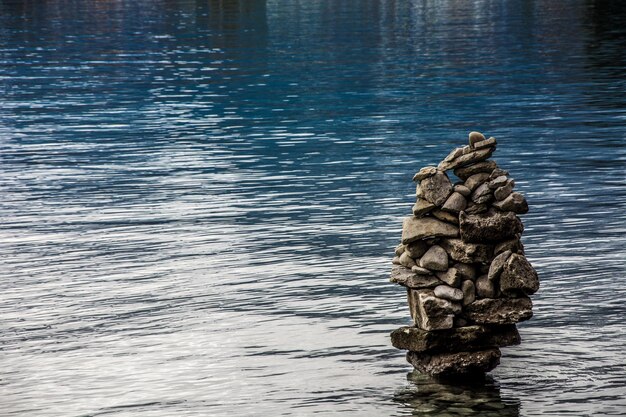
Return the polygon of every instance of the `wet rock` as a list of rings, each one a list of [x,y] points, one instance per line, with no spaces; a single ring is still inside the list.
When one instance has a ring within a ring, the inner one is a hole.
[[[524,247],[521,241],[517,238],[512,238],[514,239],[507,240],[499,243],[495,245],[494,251],[494,255],[497,255],[501,253],[506,251],[510,251],[516,253],[524,254]]]
[[[465,181],[464,185],[472,191],[487,181],[489,177],[489,173],[484,172],[480,172],[472,175]]]
[[[476,142],[474,145],[474,149],[480,149],[490,147],[495,147],[497,144],[496,138],[492,137],[489,137],[491,138],[482,141]]]
[[[476,296],[475,289],[475,285],[473,281],[469,280],[466,280],[462,282],[461,290],[463,295],[462,301],[462,305],[465,306],[474,302]],[[437,288],[439,287],[434,287]]]
[[[529,208],[525,198],[520,193],[514,192],[504,199],[505,200],[495,202],[492,206],[502,211],[510,211],[519,214],[524,214],[528,212]]]
[[[412,217],[404,218],[402,234],[402,243],[407,244],[420,239],[424,239],[434,237],[457,237],[459,233],[459,229],[453,225],[434,218],[425,217],[423,218]]]
[[[476,279],[475,288],[476,294],[478,298],[494,298],[496,294],[494,283],[488,279],[488,275],[485,274]]]
[[[494,196],[497,201],[499,201],[503,200],[511,194],[514,188],[515,183],[513,180],[509,180],[506,184],[498,188],[494,191]]]
[[[504,265],[500,279],[500,288],[503,293],[509,295],[516,295],[521,292],[527,295],[534,294],[539,288],[539,283],[538,276],[535,270],[523,255],[513,254],[508,259]]]
[[[460,231],[462,240],[466,242],[497,242],[510,239],[523,231],[523,226],[521,220],[512,212],[504,212],[490,211],[483,214],[469,215],[461,211],[459,218],[460,222]]]
[[[419,198],[413,206],[412,211],[414,216],[418,217],[422,217],[423,216],[437,207],[436,205],[422,198]]]
[[[458,262],[470,264],[475,263],[489,263],[493,257],[493,246],[479,243],[467,243],[460,239],[442,239],[439,244],[451,256],[449,257]]]
[[[495,282],[499,278],[504,268],[506,262],[512,253],[511,251],[505,251],[494,258],[490,266],[488,273],[488,280]]]
[[[420,194],[419,196],[438,206],[442,206],[452,192],[452,185],[448,177],[445,172],[438,171],[432,176],[426,178],[420,182]]]
[[[460,350],[475,350],[493,347],[500,347],[518,345],[521,339],[515,325],[493,326],[473,325],[434,332],[430,332],[414,327],[402,327],[392,332],[391,337],[392,345],[397,348],[417,352],[456,352]]]
[[[448,268],[448,256],[445,250],[441,247],[437,245],[433,245],[422,257],[420,260],[420,266],[424,268],[428,269],[432,271],[446,271]]]
[[[430,166],[422,168],[413,176],[413,181],[420,181],[431,176],[435,175],[437,171],[437,168],[433,166]]]
[[[400,244],[396,246],[395,250],[395,254],[396,256],[400,256],[405,250],[405,246],[404,244]]]
[[[415,261],[405,252],[400,256],[400,264],[410,269],[411,267],[416,265]]]
[[[457,288],[452,287],[447,285],[440,285],[434,288],[434,295],[439,298],[440,298],[454,302],[458,302],[462,301],[464,296],[463,291]]]
[[[488,148],[482,149],[471,152],[458,157],[452,161],[448,162],[442,162],[438,165],[438,169],[444,171],[461,167],[483,161],[487,159],[491,156],[495,149],[495,148],[490,147]]]
[[[432,275],[432,272],[429,270],[425,268],[423,268],[417,265],[416,265],[411,268],[411,271],[419,275]]]
[[[393,265],[391,273],[390,282],[395,283],[410,288],[418,289],[427,288],[433,288],[443,282],[431,275],[423,275],[415,273],[411,270],[399,265]]]
[[[488,185],[490,189],[494,190],[507,184],[508,180],[506,176],[502,175],[495,178],[490,181],[489,181]]]
[[[432,354],[413,352],[409,351],[407,354],[407,361],[420,371],[436,377],[446,377],[473,374],[480,374],[488,372],[496,367],[499,363],[501,354],[499,348],[494,348],[486,350],[469,352],[443,353]]]
[[[460,194],[464,197],[469,197],[471,193],[471,190],[464,185],[460,184],[458,184],[453,187],[453,191]]]
[[[485,136],[481,133],[479,132],[473,131],[469,133],[469,145],[472,149],[476,143],[479,142],[486,140]]]
[[[458,214],[454,214],[449,212],[437,209],[438,210],[433,210],[431,213],[434,217],[442,221],[444,221],[458,226],[459,222]]]
[[[483,172],[490,173],[498,167],[495,161],[485,161],[477,163],[464,167],[455,169],[454,172],[455,175],[462,180],[466,180],[472,175]]]
[[[478,324],[512,324],[526,320],[532,317],[532,302],[528,297],[521,298],[502,298],[496,299],[486,298],[477,300],[470,304],[464,307],[463,315],[468,319]]]
[[[448,198],[442,207],[442,210],[458,215],[459,212],[465,209],[467,202],[464,196],[457,192],[453,192]],[[458,223],[458,217],[457,220]]]
[[[459,287],[461,282],[462,276],[458,269],[454,268],[449,268],[444,272],[440,272],[436,273],[437,278],[450,286],[455,287]]]
[[[422,257],[429,247],[424,241],[419,240],[411,243],[405,246],[405,250],[408,255],[412,258],[417,259]]]
[[[457,263],[452,266],[459,271],[458,272],[462,280],[469,280],[474,281],[476,278],[476,269],[471,264],[463,263]]]

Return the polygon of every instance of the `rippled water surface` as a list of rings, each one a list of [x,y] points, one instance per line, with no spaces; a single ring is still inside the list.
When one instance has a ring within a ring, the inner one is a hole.
[[[439,1],[189,1],[1,0],[0,11],[0,416],[206,416],[353,415],[626,416],[626,55],[625,7],[598,1]],[[409,214],[414,198],[413,173],[422,166],[438,162],[454,147],[464,144],[469,130],[480,130],[499,139],[495,160],[510,172],[531,204],[523,242],[542,280],[533,319],[520,325],[523,345],[503,349],[502,363],[484,383],[469,387],[442,385],[416,374],[389,342],[388,332],[410,321],[403,290],[387,282],[393,248],[399,240],[402,217]]]

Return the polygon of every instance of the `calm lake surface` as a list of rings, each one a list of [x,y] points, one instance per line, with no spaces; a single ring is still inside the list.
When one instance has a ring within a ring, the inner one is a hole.
[[[457,416],[626,416],[626,23],[624,6],[592,1],[276,1],[69,1],[0,0],[0,412],[1,416]],[[393,248],[400,239],[401,219],[410,213],[414,198],[413,173],[464,144],[471,129],[499,138],[495,159],[512,174],[531,206],[524,237],[528,257],[539,272],[542,288],[534,298],[535,318],[519,325],[523,345],[503,349],[502,362],[485,383],[469,387],[440,385],[412,372],[402,352],[390,346],[388,333],[410,320],[403,289],[388,283]]]

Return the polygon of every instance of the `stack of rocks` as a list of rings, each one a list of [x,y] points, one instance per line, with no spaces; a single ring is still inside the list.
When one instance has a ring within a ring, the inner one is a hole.
[[[529,296],[539,289],[538,275],[525,256],[521,238],[524,226],[517,215],[528,213],[528,204],[522,195],[514,191],[515,181],[490,158],[496,148],[496,138],[486,139],[480,132],[470,132],[469,145],[453,150],[439,165],[422,168],[412,179],[417,182],[417,201],[413,207],[413,215],[404,219],[401,243],[396,249],[390,281],[406,287],[410,312],[415,326],[403,327],[390,334],[394,347],[408,350],[407,359],[418,371],[441,377],[488,372],[499,364],[501,354],[499,347],[521,343],[515,324],[532,317],[532,304]],[[450,169],[461,180],[453,185],[447,173]]]

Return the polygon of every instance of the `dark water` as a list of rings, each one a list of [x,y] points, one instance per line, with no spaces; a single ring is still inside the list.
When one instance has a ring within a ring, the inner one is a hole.
[[[0,1],[0,416],[214,416],[345,415],[626,416],[626,23],[624,6],[597,1],[267,1]],[[393,246],[399,241],[401,221],[414,202],[412,174],[422,166],[438,162],[450,149],[463,144],[470,129],[498,137],[497,161],[510,172],[531,203],[524,240],[529,257],[540,273],[542,288],[535,298],[535,318],[520,325],[523,345],[504,349],[502,363],[484,384],[470,387],[441,385],[413,373],[400,352],[390,346],[387,333],[409,321],[403,290],[387,282]]]

